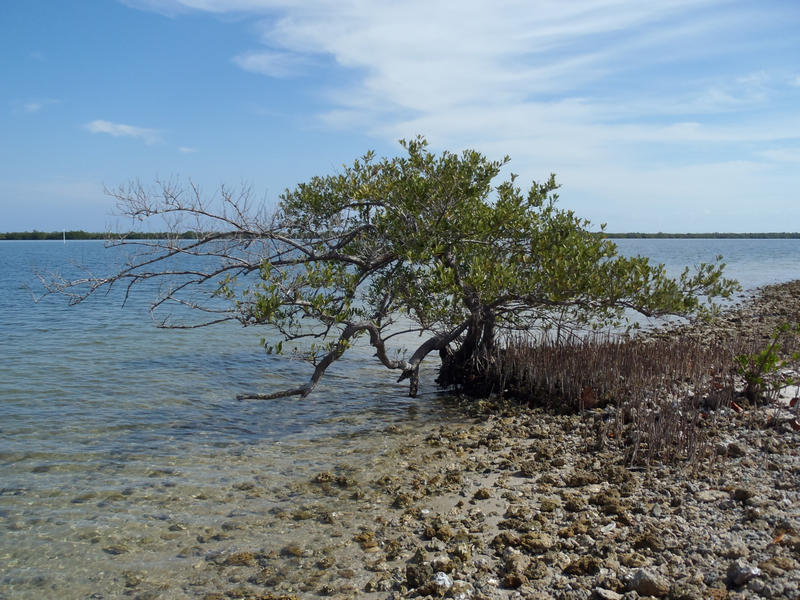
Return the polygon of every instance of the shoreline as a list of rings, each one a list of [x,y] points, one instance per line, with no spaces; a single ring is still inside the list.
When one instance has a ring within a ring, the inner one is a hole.
[[[25,563],[25,554],[3,556],[8,572],[0,581],[0,598],[87,597],[150,599],[258,600],[331,598],[381,600],[436,597],[482,600],[521,598],[635,598],[647,595],[672,598],[797,598],[800,594],[800,434],[792,428],[786,412],[717,410],[705,421],[710,451],[702,463],[628,468],[624,456],[607,438],[611,407],[563,416],[494,400],[439,399],[447,416],[438,422],[422,419],[374,427],[369,437],[350,443],[344,438],[321,459],[314,444],[288,452],[307,464],[288,463],[284,472],[272,462],[283,451],[243,453],[206,464],[221,472],[199,487],[191,473],[199,456],[152,466],[144,486],[112,490],[94,489],[59,502],[81,520],[59,519],[65,530],[57,535],[38,514],[5,513],[13,540],[41,542],[49,561]],[[685,325],[659,334],[714,340],[742,330],[762,344],[776,324],[800,316],[800,281],[766,287],[724,314],[714,326]],[[81,552],[79,564],[58,556],[60,546]]]
[[[0,232],[0,241],[63,241],[104,240],[126,238],[132,240],[157,239],[164,239],[176,236],[186,239],[191,239],[195,237],[194,233],[190,231],[176,233],[172,232],[143,232],[139,231],[121,232],[93,232],[81,230],[33,231],[16,231]],[[800,239],[800,232],[695,232],[598,232],[598,234],[610,239]]]
[[[297,513],[282,516],[297,527],[297,543],[278,548],[246,549],[211,560],[222,577],[239,585],[204,595],[205,600],[232,598],[346,598],[391,599],[437,597],[483,600],[507,598],[734,598],[797,598],[800,594],[800,433],[791,426],[788,412],[716,410],[706,426],[711,451],[701,464],[652,465],[647,468],[626,468],[622,451],[610,447],[597,437],[607,416],[601,409],[565,416],[488,400],[465,402],[479,413],[468,424],[432,426],[429,431],[388,431],[385,471],[355,474],[352,480],[332,472],[320,472],[308,484],[308,492],[328,494],[334,507],[338,497],[358,500],[355,513],[311,509],[307,517],[328,530],[330,546],[307,545]],[[670,335],[725,336],[736,329],[763,340],[778,322],[800,314],[800,281],[758,289],[755,297],[728,311],[712,327],[686,325],[671,331]]]

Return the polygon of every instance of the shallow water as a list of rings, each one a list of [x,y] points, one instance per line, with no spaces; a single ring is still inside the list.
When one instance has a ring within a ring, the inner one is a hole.
[[[727,266],[726,277],[737,279],[745,291],[761,286],[793,280],[800,279],[800,239],[614,239],[621,253],[627,255],[643,255],[651,258],[652,262],[665,264],[669,276],[678,276],[685,266],[693,267],[703,262],[708,263],[714,262],[720,254]]]
[[[123,596],[150,581],[160,597],[192,597],[192,592],[216,585],[203,557],[240,548],[281,548],[299,533],[280,513],[306,503],[316,504],[314,511],[358,512],[358,502],[346,495],[319,495],[304,485],[320,470],[353,473],[362,481],[392,469],[393,431],[424,431],[430,424],[458,418],[458,412],[433,390],[431,366],[424,376],[421,397],[407,399],[405,386],[384,370],[362,360],[372,353],[362,348],[333,367],[318,391],[307,399],[237,402],[236,393],[287,386],[308,377],[308,365],[267,356],[258,348],[261,332],[230,325],[201,330],[165,331],[152,327],[146,309],[148,297],[137,295],[122,309],[118,293],[68,308],[62,298],[48,297],[35,304],[26,286],[35,286],[34,270],[59,269],[74,273],[72,261],[101,270],[116,259],[97,242],[0,242],[0,335],[3,339],[0,378],[0,598],[71,598]],[[740,279],[746,288],[800,277],[800,240],[618,240],[623,253],[644,252],[673,270],[725,254],[732,276]],[[315,521],[303,529],[307,545],[328,544],[324,527]]]
[[[70,269],[70,260],[103,268],[105,250],[97,242],[55,243],[20,242],[0,245],[0,334],[4,340],[0,374],[0,598],[85,597],[94,592],[109,598],[124,592],[121,574],[127,570],[160,571],[185,584],[194,557],[178,557],[182,545],[236,515],[239,525],[258,524],[263,537],[266,515],[277,506],[297,501],[291,487],[346,460],[352,469],[367,471],[383,450],[384,437],[378,433],[391,425],[419,424],[449,418],[451,411],[429,386],[417,399],[405,398],[406,388],[374,366],[365,367],[356,355],[337,364],[311,399],[238,402],[234,396],[243,391],[288,386],[309,376],[307,364],[268,357],[258,348],[261,332],[225,325],[203,330],[167,331],[154,328],[145,309],[149,298],[135,296],[123,310],[119,296],[93,298],[85,304],[67,308],[63,298],[47,297],[35,304],[26,285],[33,285],[33,270]],[[236,541],[217,540],[216,547],[248,542],[237,528]],[[256,499],[245,499],[252,484],[259,492]]]

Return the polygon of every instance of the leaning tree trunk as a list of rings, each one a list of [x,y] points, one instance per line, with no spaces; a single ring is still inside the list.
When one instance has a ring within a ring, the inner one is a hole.
[[[493,390],[492,383],[488,377],[488,369],[495,346],[495,317],[491,311],[485,309],[473,315],[473,319],[464,336],[456,349],[448,346],[440,351],[441,365],[437,382],[442,388],[453,388],[470,395],[489,395]]]

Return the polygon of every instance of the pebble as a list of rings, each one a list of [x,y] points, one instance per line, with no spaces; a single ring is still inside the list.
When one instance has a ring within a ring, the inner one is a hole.
[[[729,496],[726,492],[718,490],[704,490],[696,493],[695,498],[700,502],[708,503],[715,502],[725,499]]]
[[[591,596],[592,600],[621,600],[624,598],[623,594],[618,593],[601,587],[596,587],[593,591]]]
[[[441,593],[445,593],[453,587],[453,581],[451,577],[447,574],[443,572],[436,572],[433,576],[432,581],[433,585],[437,592]]]
[[[761,572],[759,568],[751,566],[744,561],[740,559],[730,563],[727,570],[727,583],[733,586],[742,586],[751,580],[759,576]]]
[[[645,596],[662,597],[667,595],[670,590],[670,585],[667,579],[658,573],[648,569],[640,568],[632,573],[629,586],[630,590],[636,592],[640,595]]]

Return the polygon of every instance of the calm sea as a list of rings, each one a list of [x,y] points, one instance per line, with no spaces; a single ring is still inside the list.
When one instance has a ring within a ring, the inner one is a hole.
[[[263,531],[236,535],[263,535],[271,509],[294,502],[292,491],[297,482],[346,462],[350,469],[367,469],[384,448],[381,432],[390,428],[420,429],[421,425],[457,417],[447,401],[434,392],[430,367],[419,399],[409,399],[391,373],[362,360],[368,352],[341,361],[310,398],[238,403],[234,396],[242,391],[268,391],[306,379],[309,365],[266,356],[259,346],[261,332],[230,325],[187,331],[158,330],[149,319],[146,296],[136,295],[123,309],[118,292],[71,307],[60,297],[32,298],[39,291],[34,273],[57,270],[77,276],[76,263],[102,273],[116,258],[101,242],[0,242],[0,511],[0,598],[73,598],[122,596],[131,571],[159,572],[175,586],[162,597],[185,597],[178,582],[190,581],[197,561],[180,549],[201,532],[234,515],[240,523],[259,523]],[[800,278],[800,240],[618,240],[624,254],[644,254],[666,264],[671,273],[723,254],[730,274],[747,288]],[[231,496],[233,490],[247,490],[255,483],[265,491],[258,498]]]

